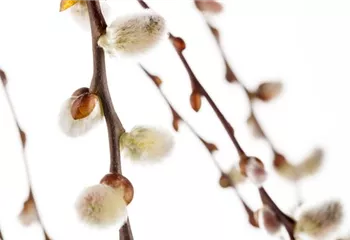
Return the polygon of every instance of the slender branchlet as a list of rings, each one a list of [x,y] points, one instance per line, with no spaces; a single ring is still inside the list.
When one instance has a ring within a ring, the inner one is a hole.
[[[98,46],[98,38],[105,33],[107,26],[98,1],[87,1],[91,29],[92,39],[93,61],[93,74],[90,87],[90,91],[98,95],[101,100],[106,121],[109,139],[110,153],[110,173],[117,173],[121,174],[121,167],[119,141],[120,137],[125,131],[121,122],[114,108],[108,87],[105,63],[105,57],[104,50]],[[133,237],[129,221],[128,219],[119,231],[120,240],[133,240]]]
[[[200,107],[200,102],[198,97],[195,98],[197,103],[194,103],[193,99],[193,95],[198,95],[205,98],[208,102],[212,108],[222,124],[236,149],[239,156],[240,160],[248,158],[248,157],[236,138],[234,133],[234,129],[228,121],[224,116],[211,97],[199,81],[192,70],[183,53],[186,47],[185,41],[179,37],[175,37],[173,34],[169,33],[169,39],[174,47],[189,76],[191,83],[192,88],[191,101],[192,108],[196,111],[198,111]],[[291,240],[295,240],[293,235],[295,224],[295,220],[291,218],[282,212],[277,206],[271,198],[263,187],[259,187],[259,191],[262,202],[273,210],[278,218],[285,227],[291,239]],[[149,6],[142,0],[137,0],[143,8],[149,9]]]
[[[254,109],[254,107],[255,93],[250,91],[245,85],[242,81],[239,80],[233,70],[228,61],[225,53],[221,44],[220,38],[220,34],[219,30],[210,23],[204,16],[205,21],[211,32],[215,38],[217,44],[223,61],[225,66],[226,72],[225,76],[227,81],[231,83],[235,83],[239,84],[246,94],[246,95],[249,100],[250,114],[249,113],[250,119],[250,120],[254,122],[258,130],[261,137],[267,142],[271,149],[274,154],[279,154],[272,142],[263,129],[255,114]]]
[[[0,69],[0,77],[4,88],[5,96],[9,105],[10,109],[18,130],[19,136],[21,140],[22,149],[22,153],[25,167],[28,185],[29,189],[29,193],[21,214],[19,217],[22,218],[22,216],[25,218],[29,216],[23,216],[29,214],[30,214],[29,218],[36,219],[41,227],[46,240],[50,240],[50,239],[40,217],[33,192],[29,168],[27,159],[26,158],[25,150],[26,144],[26,134],[22,129],[20,126],[17,116],[15,112],[13,104],[9,94],[7,90],[7,84],[8,80],[4,71]],[[29,205],[30,210],[27,212],[26,206],[27,206]],[[0,232],[0,239],[4,239],[3,238]]]
[[[254,213],[246,203],[242,197],[236,189],[236,183],[224,172],[219,164],[215,158],[213,153],[218,150],[216,145],[207,141],[203,139],[189,123],[177,112],[164,93],[161,87],[162,81],[159,77],[150,73],[145,67],[140,64],[140,66],[149,78],[156,86],[160,94],[169,107],[173,117],[173,121],[172,124],[175,131],[179,131],[179,123],[182,122],[187,125],[191,132],[198,138],[210,155],[213,162],[218,171],[221,173],[221,177],[220,182],[222,182],[220,185],[223,187],[228,186],[227,185],[231,187],[237,195],[239,199],[243,205],[246,212],[249,218],[249,221],[252,226],[257,227],[257,223],[254,217]]]
[[[306,176],[313,174],[321,165],[322,152],[320,149],[315,149],[321,152],[320,156],[316,156],[317,154],[311,157],[306,158],[302,163],[297,166],[290,164],[287,160],[284,155],[277,150],[269,136],[266,133],[256,115],[254,109],[254,104],[257,99],[264,101],[268,101],[277,96],[280,92],[282,87],[279,82],[262,83],[256,91],[250,91],[243,82],[239,79],[230,65],[223,48],[221,42],[219,29],[211,24],[203,11],[197,6],[201,1],[195,1],[195,4],[202,15],[216,42],[225,67],[225,77],[228,83],[237,83],[242,89],[246,95],[249,103],[249,117],[247,121],[248,125],[253,128],[253,134],[264,140],[268,145],[274,155],[273,159],[273,163],[277,171],[283,176],[291,179],[296,190],[297,206],[302,205],[302,200],[298,186],[298,180]],[[309,167],[306,170],[304,166]]]

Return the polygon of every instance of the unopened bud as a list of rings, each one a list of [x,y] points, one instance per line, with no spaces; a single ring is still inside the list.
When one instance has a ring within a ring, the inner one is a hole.
[[[106,175],[101,179],[100,183],[111,187],[116,190],[121,188],[124,193],[124,199],[127,204],[130,204],[133,198],[134,194],[134,190],[133,186],[129,180],[127,178],[120,174],[115,173],[111,173]]]
[[[86,87],[83,87],[78,89],[72,93],[72,97],[78,97],[84,94],[88,94],[90,90],[90,89]]]
[[[242,174],[248,178],[251,182],[259,187],[264,183],[267,178],[267,174],[265,170],[264,166],[261,160],[255,157],[246,157],[241,159],[240,164],[240,169]]]
[[[276,153],[275,156],[273,163],[274,168],[279,175],[287,180],[296,181],[298,180],[300,175],[296,166],[291,164],[287,161],[283,155]]]
[[[83,95],[74,100],[71,107],[71,114],[74,120],[76,120],[84,118],[90,115],[91,113],[95,108],[96,104],[98,104],[99,103],[98,98],[95,94],[87,94]]]
[[[220,178],[219,183],[222,188],[227,188],[231,186],[232,184],[231,185],[231,180],[229,176],[225,174],[222,174]]]
[[[171,35],[170,34],[170,39],[173,45],[179,53],[180,52],[181,52],[186,49],[186,45],[183,39],[179,37],[175,37]]]
[[[268,234],[273,235],[277,234],[280,230],[282,225],[280,221],[277,217],[275,213],[267,206],[265,206],[256,212],[255,213],[255,218],[259,225],[259,227],[266,231]]]
[[[0,79],[2,82],[3,86],[6,86],[7,84],[7,79],[6,75],[4,71],[0,69]]]
[[[196,0],[195,3],[196,6],[198,10],[203,11],[201,12],[206,12],[214,14],[222,12],[223,8],[222,4],[214,0]]]
[[[99,38],[98,45],[103,48],[106,52],[112,56],[120,54],[134,55],[135,54],[143,53],[155,46],[165,34],[165,19],[161,16],[151,10],[144,10],[144,12],[138,14],[125,16],[116,18],[106,29],[106,33]]]
[[[197,112],[200,110],[201,106],[201,94],[199,92],[195,91],[193,91],[190,96],[190,102],[193,110]]]
[[[343,207],[341,203],[333,200],[334,201],[329,201],[317,206],[315,206],[309,209],[306,209],[303,211],[301,213],[296,224],[295,231],[296,234],[304,234],[310,237],[315,238],[323,238],[330,234],[338,229],[342,221],[344,216],[343,211]]]
[[[102,121],[104,115],[103,114],[102,105],[97,95],[90,93],[88,93],[86,88],[81,88],[74,92],[71,98],[65,101],[61,109],[60,114],[59,121],[59,125],[61,129],[65,134],[69,136],[74,137],[80,136],[86,133],[95,126]]]
[[[269,101],[275,98],[281,93],[282,89],[282,84],[279,82],[266,82],[261,84],[260,85],[256,92],[256,97],[263,101]]]
[[[19,216],[19,218],[22,224],[26,226],[28,226],[33,223],[37,221],[38,221],[38,216],[35,202],[32,195],[31,192],[28,198],[24,203],[22,210]]]
[[[172,125],[174,129],[174,130],[178,132],[179,128],[179,124],[181,120],[181,118],[179,116],[175,115],[173,117]]]

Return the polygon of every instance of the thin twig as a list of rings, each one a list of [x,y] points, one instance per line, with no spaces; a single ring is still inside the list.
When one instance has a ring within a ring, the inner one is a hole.
[[[0,75],[1,81],[3,85],[6,99],[10,108],[10,110],[16,124],[19,135],[21,140],[22,150],[22,154],[24,162],[27,179],[29,191],[28,198],[26,199],[33,201],[34,205],[35,205],[38,222],[41,227],[46,240],[50,240],[41,219],[35,199],[33,192],[32,185],[28,163],[25,152],[26,140],[26,135],[25,133],[20,126],[17,116],[15,112],[13,104],[11,99],[7,90],[7,80],[8,80],[4,71],[0,69]],[[4,239],[3,238],[0,233],[0,239]]]
[[[210,155],[213,162],[218,171],[221,173],[221,176],[226,176],[230,179],[229,183],[232,190],[233,189],[240,201],[243,205],[246,212],[248,216],[249,222],[252,226],[257,227],[257,223],[254,217],[254,213],[244,200],[237,190],[235,184],[227,175],[222,169],[217,161],[214,156],[213,153],[218,150],[215,144],[205,141],[187,121],[176,111],[164,93],[161,87],[162,80],[157,76],[150,73],[145,67],[140,64],[140,66],[146,74],[153,82],[156,86],[159,92],[167,104],[171,111],[173,116],[173,126],[176,131],[178,131],[178,123],[181,121],[186,124],[192,133],[198,138]]]
[[[87,1],[87,3],[90,21],[92,38],[93,62],[93,74],[90,87],[90,91],[98,95],[101,101],[106,121],[109,139],[110,153],[110,172],[122,174],[120,155],[119,138],[125,131],[121,122],[114,108],[112,100],[108,88],[106,71],[104,50],[98,46],[97,42],[100,36],[104,34],[107,26],[98,1]],[[126,222],[119,231],[120,240],[133,240],[133,237],[129,220]]]
[[[210,23],[207,19],[204,14],[202,14],[205,21],[212,34],[216,41],[220,54],[225,66],[226,72],[225,76],[227,81],[230,83],[237,83],[243,90],[248,98],[250,111],[250,118],[254,123],[259,132],[260,137],[265,140],[265,141],[269,146],[273,154],[274,154],[275,160],[277,156],[285,158],[284,156],[277,150],[272,141],[268,136],[262,126],[262,125],[256,116],[254,109],[254,101],[256,100],[255,93],[249,90],[246,86],[237,76],[234,72],[228,61],[220,40],[220,31]],[[294,182],[297,200],[297,206],[301,205],[302,201],[297,182]]]
[[[221,112],[205,89],[200,82],[199,82],[191,68],[183,54],[183,51],[186,47],[185,41],[179,37],[175,37],[173,34],[169,33],[169,38],[179,57],[189,75],[193,92],[201,93],[201,96],[204,96],[216,114],[222,124],[235,147],[240,158],[246,158],[247,156],[237,140],[234,134],[234,129]],[[269,196],[267,192],[263,188],[259,188],[259,191],[262,202],[267,205],[272,209],[273,209],[276,215],[284,225],[291,239],[294,240],[294,233],[295,221],[283,213]],[[142,0],[137,0],[143,8],[149,8],[149,6]]]
[[[250,113],[251,118],[256,122],[256,125],[260,132],[261,136],[269,145],[272,151],[275,155],[279,154],[272,142],[263,129],[260,123],[256,117],[254,110],[254,100],[257,98],[253,97],[254,93],[249,90],[242,81],[239,80],[228,62],[226,55],[221,44],[220,38],[220,34],[219,30],[210,24],[207,19],[203,16],[205,20],[208,27],[215,38],[218,47],[222,58],[224,62],[226,70],[226,80],[231,83],[236,83],[240,85],[240,86],[244,91],[248,99],[249,99]]]

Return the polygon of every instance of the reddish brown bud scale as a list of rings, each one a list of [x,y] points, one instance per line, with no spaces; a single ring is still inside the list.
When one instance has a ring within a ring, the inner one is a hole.
[[[37,212],[36,205],[32,194],[31,191],[27,199],[24,203],[20,214],[19,217],[21,221],[24,225],[29,225],[35,221],[38,220],[37,216]]]
[[[220,178],[219,183],[222,188],[227,188],[231,186],[231,180],[229,176],[225,174],[222,174]]]
[[[24,131],[19,128],[20,135],[22,146],[23,144],[23,148],[26,144],[26,135]]]
[[[248,162],[249,157],[242,157],[240,160],[239,165],[240,171],[243,176],[247,177],[246,170],[246,169]]]
[[[85,87],[83,87],[78,89],[72,93],[72,97],[78,97],[84,94],[90,93],[89,92],[89,88]]]
[[[284,166],[286,163],[287,165],[287,161],[284,156],[278,153],[275,153],[275,156],[273,162],[274,167],[278,168]]]
[[[101,180],[100,183],[106,185],[107,185],[115,189],[123,189],[124,193],[124,199],[127,204],[130,204],[133,199],[134,194],[134,190],[133,186],[129,180],[127,178],[120,174],[116,173],[108,173],[110,174],[106,174]]]
[[[233,71],[231,69],[228,63],[225,61],[226,72],[225,77],[228,82],[232,83],[238,80],[237,79],[237,78]]]
[[[153,76],[152,78],[155,84],[159,87],[161,86],[162,82],[162,80],[157,76]]]
[[[182,52],[184,49],[185,51],[186,45],[183,39],[178,37],[175,37],[171,35],[169,37],[172,42],[172,43],[178,52]]]
[[[204,142],[204,143],[206,147],[211,153],[218,150],[217,146],[214,144],[206,142]]]
[[[281,92],[282,88],[282,84],[279,82],[266,82],[261,84],[260,84],[256,92],[256,97],[263,101],[269,101],[277,97]]]
[[[214,0],[196,0],[195,3],[197,9],[203,12],[218,13],[222,12],[223,8],[222,4]]]
[[[206,141],[202,138],[198,136],[198,137],[208,150],[210,153],[214,153],[213,152],[218,150],[217,146],[214,144]]]
[[[86,94],[79,97],[75,100],[74,101],[71,107],[71,114],[73,118],[73,119],[78,120],[76,119],[81,119],[87,117],[94,109],[97,102],[98,105],[98,98],[96,95],[92,94]]]
[[[178,132],[179,128],[179,124],[180,120],[179,118],[175,118],[174,116],[172,124],[174,129],[174,130]]]
[[[193,110],[197,112],[200,110],[201,106],[201,94],[199,92],[195,91],[194,90],[191,94],[190,98],[190,102]]]

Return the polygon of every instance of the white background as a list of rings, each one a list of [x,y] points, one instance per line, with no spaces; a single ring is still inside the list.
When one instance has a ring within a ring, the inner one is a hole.
[[[320,174],[302,183],[301,189],[304,199],[311,203],[336,196],[346,203],[350,198],[347,187],[349,179],[349,101],[348,90],[350,58],[350,1],[322,0],[283,1],[279,0],[230,0],[225,3],[225,12],[216,18],[230,62],[239,78],[252,90],[262,81],[280,79],[284,84],[283,96],[270,104],[256,104],[259,119],[277,147],[293,162],[301,161],[315,146],[322,146],[326,149],[325,163]],[[59,0],[22,1],[0,1],[0,67],[7,72],[9,80],[8,88],[21,124],[28,135],[27,154],[39,210],[50,235],[54,240],[85,239],[117,239],[117,230],[90,230],[79,224],[73,207],[76,197],[84,187],[97,183],[109,170],[109,154],[106,127],[102,124],[84,137],[72,140],[61,133],[57,125],[58,114],[61,104],[77,88],[89,85],[92,70],[90,35],[73,22],[69,12],[58,13]],[[237,163],[237,155],[224,130],[204,99],[200,113],[193,112],[189,104],[190,84],[186,73],[171,45],[166,41],[141,59],[108,59],[108,76],[111,93],[117,111],[127,131],[137,124],[161,125],[171,130],[176,139],[176,146],[172,155],[157,166],[135,166],[126,159],[122,161],[124,174],[133,182],[136,197],[128,208],[135,240],[221,239],[269,239],[261,231],[252,229],[247,223],[244,209],[230,189],[222,190],[218,185],[218,173],[200,142],[181,124],[179,134],[171,129],[171,114],[155,87],[136,65],[139,60],[152,72],[162,77],[164,90],[178,110],[204,138],[217,144],[220,150],[215,155],[225,169]],[[149,4],[167,19],[169,29],[176,35],[182,36],[188,42],[185,54],[199,79],[236,129],[237,137],[248,154],[260,156],[271,173],[265,188],[283,210],[289,211],[294,207],[295,199],[294,187],[274,174],[271,168],[271,153],[265,143],[252,138],[245,122],[248,112],[247,99],[239,87],[225,82],[223,65],[214,41],[192,1],[149,0]],[[16,239],[42,239],[38,225],[27,228],[21,226],[16,218],[27,195],[26,180],[17,132],[1,88],[0,98],[0,226],[6,240]],[[135,0],[113,0],[111,17],[141,9]],[[261,205],[256,188],[247,184],[240,189],[254,210]]]

